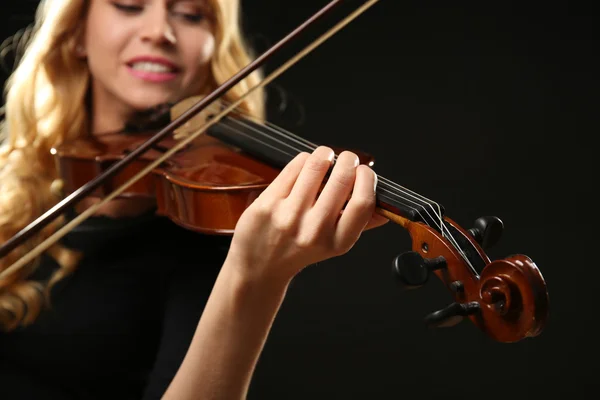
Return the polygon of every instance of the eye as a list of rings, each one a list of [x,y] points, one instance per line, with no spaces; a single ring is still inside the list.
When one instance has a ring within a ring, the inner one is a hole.
[[[185,13],[175,12],[174,14],[184,19],[189,22],[196,23],[200,22],[204,19],[204,15],[203,14],[199,14]]]
[[[181,0],[174,4],[171,10],[172,14],[183,19],[187,22],[194,23],[198,23],[206,18],[206,14],[198,2],[194,1],[185,0]]]
[[[143,7],[139,5],[133,5],[117,3],[112,3],[114,7],[118,9],[118,10],[128,14],[133,14],[141,12],[143,9]]]

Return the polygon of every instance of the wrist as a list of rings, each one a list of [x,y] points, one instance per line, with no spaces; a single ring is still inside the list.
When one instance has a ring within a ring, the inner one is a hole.
[[[231,283],[231,287],[235,292],[245,296],[256,294],[262,297],[270,297],[279,298],[284,296],[291,281],[291,279],[275,272],[276,273],[268,273],[267,271],[276,270],[282,270],[275,267],[264,265],[256,261],[250,261],[237,256],[233,253],[229,253],[222,267],[221,273]]]

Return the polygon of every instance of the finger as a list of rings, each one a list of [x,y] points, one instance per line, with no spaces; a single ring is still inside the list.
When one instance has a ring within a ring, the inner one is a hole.
[[[333,222],[337,219],[341,211],[349,197],[354,187],[356,176],[356,169],[359,164],[359,157],[353,153],[348,151],[343,151],[338,157],[332,172],[318,198],[313,209],[317,216],[321,219]]]
[[[371,219],[367,224],[363,231],[365,231],[379,227],[383,225],[384,225],[390,221],[389,219],[379,214],[375,213],[374,213]]]
[[[372,218],[375,207],[375,195],[376,175],[367,165],[359,165],[356,170],[356,178],[353,193],[347,205],[339,219],[335,235],[334,241],[336,248],[346,251],[356,242],[364,229]]]
[[[370,221],[367,224],[363,230],[363,232],[372,229],[379,227],[383,225],[384,225],[390,221],[389,219],[381,215],[374,212],[372,216]]]
[[[301,152],[290,161],[281,171],[277,176],[267,187],[261,194],[262,197],[267,197],[284,198],[289,195],[304,165],[310,154],[305,152]]]
[[[319,146],[306,160],[288,197],[292,204],[294,209],[299,209],[314,205],[315,200],[335,155],[332,149],[324,146]]]

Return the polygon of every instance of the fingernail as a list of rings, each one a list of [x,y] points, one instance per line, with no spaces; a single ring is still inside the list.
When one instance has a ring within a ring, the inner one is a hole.
[[[374,192],[376,193],[378,182],[378,175],[374,172],[376,171],[373,171],[374,177]]]
[[[331,151],[329,155],[328,159],[330,163],[333,162],[334,159],[336,155],[334,151]]]

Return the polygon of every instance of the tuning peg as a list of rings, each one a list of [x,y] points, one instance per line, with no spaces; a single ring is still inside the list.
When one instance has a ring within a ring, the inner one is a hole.
[[[425,259],[417,252],[412,251],[398,255],[393,261],[393,270],[402,284],[410,288],[415,288],[424,285],[428,280],[431,271],[447,267],[446,260],[442,256],[430,259]]]
[[[501,220],[494,216],[485,216],[477,219],[474,224],[473,228],[469,229],[469,232],[478,243],[485,249],[489,248],[496,244],[500,238],[502,234],[504,226]]]
[[[426,316],[425,322],[430,328],[445,327],[450,327],[455,325],[462,321],[463,318],[479,311],[480,307],[479,302],[459,303],[455,302],[445,308],[432,313]]]

